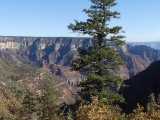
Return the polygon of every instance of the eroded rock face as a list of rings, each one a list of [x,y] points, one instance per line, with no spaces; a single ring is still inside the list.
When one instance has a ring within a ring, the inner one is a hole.
[[[56,75],[60,76],[68,82],[68,84],[72,86],[73,85],[74,86],[75,85],[83,79],[83,76],[77,71],[71,71],[69,67],[62,66],[60,65],[54,65],[56,64],[52,65],[54,64],[50,65],[50,67],[49,67],[52,73]]]
[[[59,75],[68,80],[72,81],[76,80],[76,82],[80,80],[81,78],[80,74],[76,72],[70,71],[68,65],[70,61],[78,55],[78,51],[77,51],[79,47],[84,47],[92,44],[91,39],[92,38],[83,38],[63,37],[0,37],[0,55],[8,60],[18,64],[27,64],[36,63],[41,64],[42,60],[46,61],[47,65],[54,74]],[[117,72],[123,79],[127,79],[134,76],[135,75],[146,68],[147,67],[153,62],[160,59],[160,51],[144,46],[136,46],[134,47],[129,45],[123,44],[119,50],[122,54],[123,55],[122,57],[126,64],[125,66],[120,66],[120,70],[121,71]],[[56,68],[52,66],[54,65],[58,67],[58,72],[55,72]]]
[[[160,51],[158,50],[153,49],[149,47],[143,45],[132,47],[134,46],[127,45],[127,48],[129,55],[123,56],[123,60],[127,62],[127,65],[126,66],[129,71],[129,76],[132,77],[148,67],[151,63],[160,59]]]
[[[47,60],[48,64],[57,64],[66,66],[77,54],[77,50],[79,47],[83,47],[90,43],[90,38],[65,38],[43,37],[39,38],[33,37],[0,37],[0,44],[1,56],[5,57],[6,58],[11,59],[11,61],[15,62],[18,60],[14,59],[16,60],[12,59],[15,57],[18,59],[22,59],[18,61],[20,61],[23,63],[30,61],[31,62],[37,62],[43,59],[46,60]]]

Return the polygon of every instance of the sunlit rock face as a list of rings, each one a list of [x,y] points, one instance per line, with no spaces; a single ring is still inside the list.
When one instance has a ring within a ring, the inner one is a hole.
[[[65,74],[67,76],[67,71],[63,73],[66,69],[64,67],[67,67],[67,70],[69,70],[68,64],[72,60],[77,57],[78,53],[78,48],[81,47],[83,48],[88,45],[92,45],[92,39],[90,38],[86,38],[66,37],[5,37],[1,36],[0,39],[0,56],[9,60],[13,62],[13,63],[22,64],[27,64],[36,63],[41,64],[41,60],[45,60],[49,68],[53,69],[54,67],[49,67],[54,65],[62,66],[64,66],[59,68],[62,73],[63,78]],[[133,46],[124,44],[119,48],[115,48],[114,46],[115,49],[119,50],[122,55],[123,60],[126,62],[126,66],[120,66],[120,71],[115,73],[117,73],[121,77],[124,79],[127,79],[134,76],[147,67],[153,62],[160,59],[160,52],[157,50],[144,46]],[[68,74],[72,75],[72,77],[65,77],[66,79],[69,78],[74,78],[74,74],[72,74],[68,73]],[[112,43],[106,42],[106,44],[111,44],[113,47]],[[60,72],[55,72],[60,75]],[[76,74],[75,77],[77,76]]]
[[[68,64],[77,54],[78,53],[77,50],[79,47],[83,47],[89,44],[90,44],[90,38],[75,38],[63,37],[65,38],[57,37],[0,37],[0,45],[1,55],[6,58],[10,59],[12,60],[10,61],[17,62],[17,60],[18,59],[22,59],[21,61],[25,63],[25,61],[36,62],[41,61],[42,59],[46,60],[48,64],[53,64],[68,65]],[[13,58],[17,58],[17,59],[13,59]]]
[[[45,60],[52,73],[60,76],[67,80],[69,84],[75,84],[76,82],[81,80],[81,75],[77,72],[71,72],[69,67],[68,66],[69,62],[74,58],[77,57],[78,51],[77,51],[79,47],[84,47],[91,44],[91,38],[83,38],[57,37],[0,37],[0,56],[14,63],[21,64],[29,64],[34,63],[43,64],[41,63],[44,59],[44,62]],[[55,71],[53,65],[57,65],[59,68],[59,72],[53,72]]]
[[[20,47],[20,43],[16,42],[10,42],[6,41],[8,42],[1,42],[0,44],[0,48],[1,50],[9,48],[7,49],[19,49]]]

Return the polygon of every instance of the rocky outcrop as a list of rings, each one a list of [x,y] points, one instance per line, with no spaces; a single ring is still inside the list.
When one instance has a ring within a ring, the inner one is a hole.
[[[53,65],[53,64],[49,66],[51,67],[49,67],[51,72],[56,75],[63,77],[62,78],[66,80],[69,85],[74,86],[83,79],[83,76],[77,71],[71,71],[69,67],[58,65],[55,64]]]

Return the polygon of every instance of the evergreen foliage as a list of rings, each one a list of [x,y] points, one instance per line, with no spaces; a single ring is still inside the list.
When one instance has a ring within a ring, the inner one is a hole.
[[[42,86],[42,95],[38,96],[34,94],[31,92],[27,91],[24,97],[22,102],[22,106],[16,115],[16,118],[19,119],[30,120],[34,120],[36,118],[38,120],[58,120],[65,119],[65,117],[60,115],[57,110],[55,104],[55,90],[52,83],[53,83],[50,79],[43,82],[45,83]]]
[[[102,98],[103,103],[109,107],[109,108],[113,108],[114,110],[114,107],[113,106],[124,102],[125,101],[123,97],[116,92],[109,89],[103,89],[102,93],[100,94],[100,98]]]
[[[90,35],[92,38],[92,45],[85,48],[79,48],[79,57],[73,60],[70,64],[71,69],[77,71],[85,72],[87,75],[87,80],[83,81],[78,85],[82,88],[82,92],[88,92],[92,95],[98,95],[102,92],[103,88],[106,84],[107,83],[120,82],[122,81],[118,76],[114,75],[113,70],[117,69],[119,65],[123,64],[123,62],[119,53],[117,49],[114,49],[119,45],[124,42],[121,40],[124,36],[118,34],[122,31],[122,27],[118,26],[113,27],[109,27],[109,23],[112,18],[118,19],[120,14],[116,11],[112,11],[109,9],[117,4],[114,0],[90,0],[92,4],[90,8],[91,9],[84,9],[83,12],[84,12],[88,15],[88,19],[84,22],[75,20],[75,24],[71,24],[67,27],[70,29],[74,32],[78,32],[84,34]],[[106,38],[110,36],[110,40]]]
[[[147,113],[150,115],[152,115],[150,114],[160,109],[160,96],[159,94],[157,99],[156,100],[154,93],[153,93],[149,95],[148,102],[146,108]]]
[[[22,107],[20,109],[18,115],[19,113],[19,117],[23,118],[25,120],[31,120],[33,114],[37,112],[36,105],[38,104],[36,98],[34,98],[34,94],[29,91],[27,91],[23,99],[22,103]]]
[[[50,120],[54,119],[55,114],[56,110],[55,103],[55,91],[53,87],[52,81],[50,80],[48,80],[44,82],[43,89],[43,94],[41,98],[40,97],[41,109],[41,118],[44,120]]]
[[[143,107],[138,104],[137,103],[137,107],[138,108],[134,109],[133,113],[129,114],[130,115],[125,115],[127,120],[159,120],[160,118],[160,110],[158,109],[154,111],[149,112],[151,113],[145,112],[144,111],[144,107]]]

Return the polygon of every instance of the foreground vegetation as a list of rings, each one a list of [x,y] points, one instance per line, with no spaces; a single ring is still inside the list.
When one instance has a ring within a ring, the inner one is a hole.
[[[147,103],[146,109],[138,104],[137,103],[137,107],[133,112],[133,113],[128,114],[128,115],[122,112],[121,108],[117,105],[112,108],[109,106],[104,104],[103,101],[98,100],[98,98],[94,97],[92,98],[92,102],[90,102],[82,100],[79,106],[74,109],[73,111],[69,111],[65,114],[61,111],[55,107],[55,99],[53,95],[55,95],[55,91],[54,91],[53,87],[50,87],[50,82],[48,81],[44,88],[43,95],[40,97],[39,95],[38,97],[33,94],[29,92],[26,92],[26,93],[21,103],[22,104],[17,104],[15,100],[14,103],[8,99],[2,99],[1,97],[0,108],[0,119],[3,120],[84,120],[135,120],[159,120],[160,118],[160,102],[153,95],[153,94],[150,95],[148,105]]]

